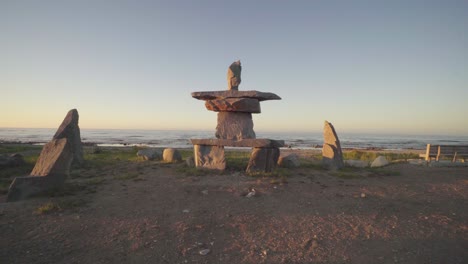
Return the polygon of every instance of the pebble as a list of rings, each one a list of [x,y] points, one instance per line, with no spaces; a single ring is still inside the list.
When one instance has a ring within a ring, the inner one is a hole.
[[[191,210],[185,209],[181,212],[185,213],[189,213],[190,211]]]
[[[203,249],[199,251],[199,254],[202,255],[206,255],[210,253],[210,249]]]
[[[360,197],[361,195],[361,198],[365,198],[366,196],[366,194],[365,193],[361,193]]]

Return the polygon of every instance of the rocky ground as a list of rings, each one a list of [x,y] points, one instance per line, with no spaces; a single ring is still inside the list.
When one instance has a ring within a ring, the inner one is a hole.
[[[145,161],[119,156],[110,160],[91,162],[83,167],[74,169],[65,189],[16,203],[0,203],[0,263],[417,263],[466,263],[468,259],[468,167],[430,167],[399,163],[379,169],[346,169],[339,171],[327,171],[311,162],[294,169],[282,169],[272,174],[252,176],[245,175],[239,168],[230,167],[226,173],[201,172],[187,168],[182,164],[166,164],[156,161]]]

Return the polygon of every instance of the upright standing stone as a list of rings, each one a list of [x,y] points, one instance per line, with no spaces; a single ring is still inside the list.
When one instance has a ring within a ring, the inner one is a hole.
[[[54,139],[45,145],[30,175],[25,177],[16,177],[10,186],[7,198],[7,201],[15,201],[23,199],[33,195],[53,188],[62,186],[69,174],[71,163],[73,159],[73,154],[67,138],[63,138],[61,139]]]
[[[253,129],[253,124],[252,117],[251,113],[233,112],[218,112],[218,121],[215,136],[220,139],[232,139],[237,140],[248,139],[252,139],[257,138]]]
[[[229,90],[238,90],[238,86],[240,85],[241,81],[241,72],[242,68],[241,66],[240,59],[239,61],[233,62],[228,69],[227,75],[228,89]]]
[[[339,169],[344,167],[343,156],[341,147],[340,142],[334,128],[332,124],[326,121],[325,120],[324,131],[324,142],[322,152],[323,157],[322,162],[326,167],[333,169]]]
[[[79,164],[83,163],[84,159],[79,126],[78,127],[79,117],[77,109],[71,109],[67,114],[62,123],[58,129],[53,137],[55,139],[67,138],[74,156],[73,162]]]
[[[280,152],[278,148],[253,148],[249,162],[246,171],[249,172],[269,172],[276,167],[278,160]]]
[[[223,170],[226,168],[226,164],[224,147],[222,146],[195,145],[194,146],[194,154],[195,166],[201,168],[212,169]]]

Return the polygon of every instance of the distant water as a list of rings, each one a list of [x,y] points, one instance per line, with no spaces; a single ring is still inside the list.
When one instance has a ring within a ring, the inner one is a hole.
[[[163,147],[186,148],[191,148],[190,138],[214,138],[214,131],[187,131],[153,130],[126,130],[104,129],[81,129],[81,135],[83,143],[96,144],[103,146],[122,146],[145,145],[153,147]],[[350,148],[367,149],[371,148],[384,149],[425,149],[426,144],[439,144],[468,145],[468,136],[439,136],[417,135],[397,135],[340,133],[339,137],[343,148]],[[57,129],[8,128],[0,128],[0,143],[5,142],[37,143],[39,144],[49,142]],[[308,149],[319,147],[323,144],[323,136],[321,132],[301,133],[279,133],[281,132],[267,133],[257,132],[257,138],[265,138],[285,140],[286,145],[293,148]]]

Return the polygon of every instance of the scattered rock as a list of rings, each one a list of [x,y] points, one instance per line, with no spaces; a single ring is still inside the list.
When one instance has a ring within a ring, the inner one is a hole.
[[[361,198],[365,198],[366,196],[366,194],[365,193],[361,193],[360,196]]]
[[[339,139],[334,128],[332,124],[326,121],[325,120],[324,131],[324,142],[322,150],[322,155],[323,157],[322,161],[323,165],[331,169],[339,169],[344,167],[343,155]]]
[[[286,168],[295,168],[300,166],[299,158],[298,158],[297,154],[291,153],[283,156],[280,156],[278,160],[278,166]]]
[[[208,193],[208,190],[204,190],[200,192],[204,195],[208,195],[209,191]]]
[[[389,163],[385,157],[383,156],[379,156],[371,163],[371,167],[380,167],[388,165]]]
[[[149,148],[146,148],[142,149],[137,152],[137,156],[141,157],[145,160],[161,160],[163,155],[161,154],[163,154],[161,149]]]
[[[163,161],[171,163],[178,162],[182,161],[182,157],[180,153],[177,149],[170,148],[166,148],[163,152]]]
[[[205,255],[209,254],[211,250],[209,249],[203,249],[199,251],[200,256],[201,255]]]
[[[256,194],[256,192],[254,188],[253,187],[250,191],[245,197],[248,198],[254,197]]]
[[[191,210],[185,209],[181,212],[185,213],[189,213],[190,211]]]

